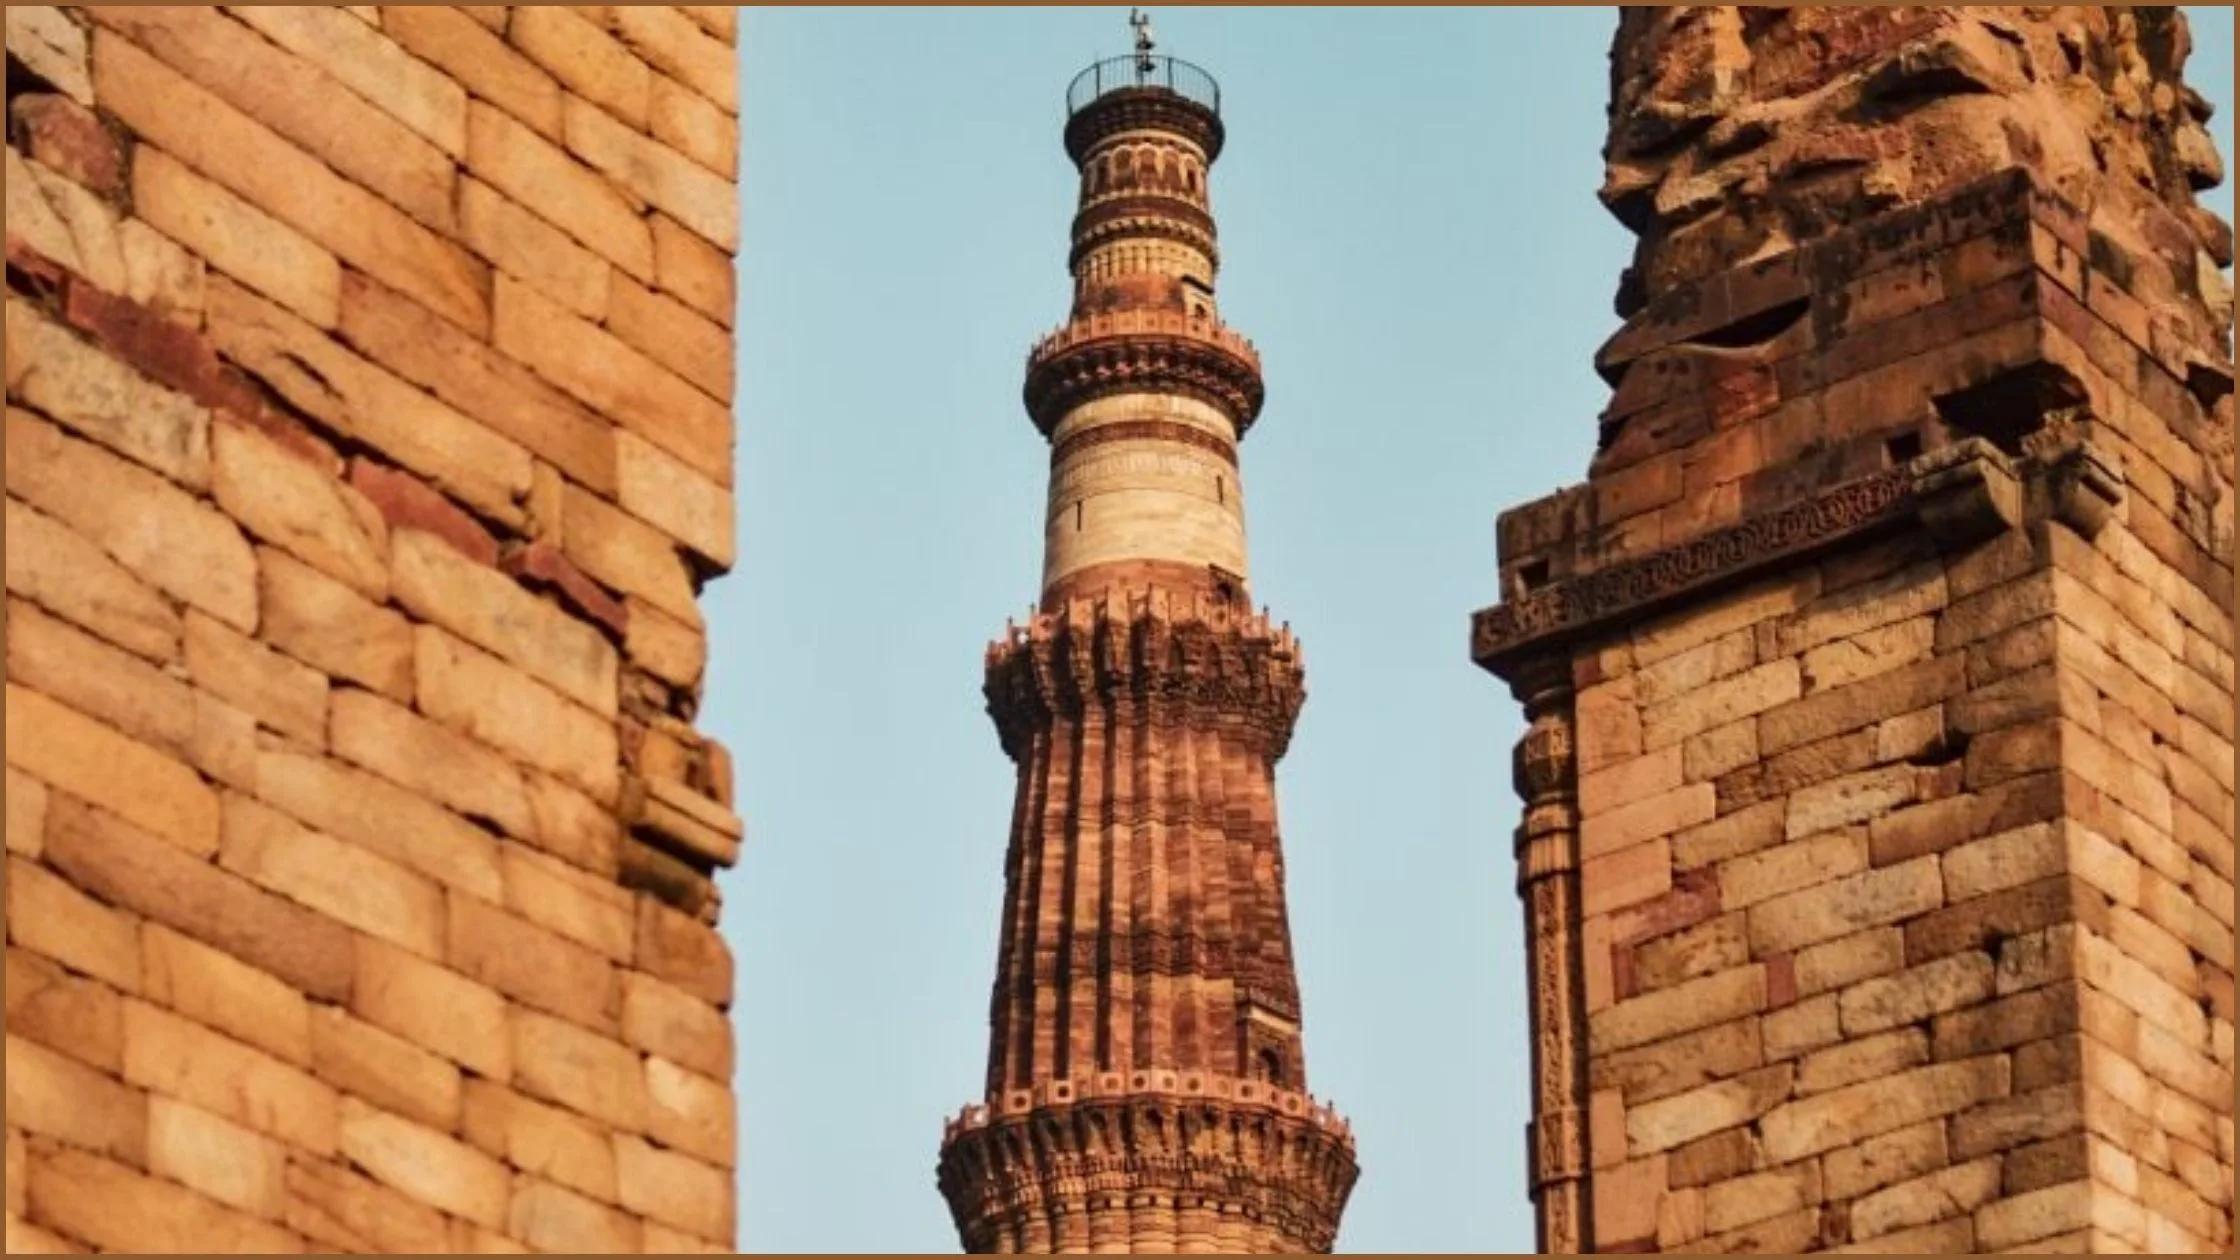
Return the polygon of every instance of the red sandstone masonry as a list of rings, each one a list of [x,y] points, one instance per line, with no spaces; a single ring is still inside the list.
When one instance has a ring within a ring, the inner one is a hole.
[[[625,883],[619,873],[632,800],[729,800],[728,756],[690,726],[707,648],[696,589],[731,553],[729,373],[737,127],[730,11],[635,11],[602,24],[551,9],[136,9],[18,6],[8,13],[8,1245],[10,1250],[729,1250],[734,1240],[731,959],[704,914],[732,844],[663,854],[663,880]],[[525,322],[503,286],[542,296]]]

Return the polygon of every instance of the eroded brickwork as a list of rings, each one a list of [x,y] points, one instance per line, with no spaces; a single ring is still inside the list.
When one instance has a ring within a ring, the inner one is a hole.
[[[728,755],[692,728],[708,646],[696,592],[732,563],[732,253],[737,244],[734,10],[510,7],[8,9],[6,392],[6,1244],[13,1251],[728,1251],[734,1237],[731,962],[716,929],[715,872],[738,854]]]
[[[1502,517],[1503,603],[1477,616],[1474,655],[1510,682],[1532,723],[1518,756],[1520,865],[1536,988],[1534,1191],[1548,1251],[2223,1251],[2233,1244],[2233,491],[2228,228],[2192,200],[2222,174],[2200,125],[2208,106],[2182,84],[2185,26],[2174,9],[1722,9],[1626,10],[1616,44],[1607,202],[1642,238],[1618,301],[1627,323],[1597,360],[1614,387],[1589,482]]]

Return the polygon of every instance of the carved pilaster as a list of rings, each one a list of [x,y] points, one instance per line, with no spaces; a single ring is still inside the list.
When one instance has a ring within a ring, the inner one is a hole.
[[[1589,1250],[1586,1049],[1578,874],[1575,740],[1571,663],[1566,655],[1549,655],[1521,664],[1510,682],[1529,724],[1515,754],[1515,785],[1525,804],[1516,839],[1519,892],[1525,907],[1532,1010],[1534,1115],[1530,1131],[1531,1183],[1539,1251],[1572,1255]]]

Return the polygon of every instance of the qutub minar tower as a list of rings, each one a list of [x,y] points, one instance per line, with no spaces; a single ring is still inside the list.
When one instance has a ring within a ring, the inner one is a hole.
[[[1318,1252],[1330,1250],[1358,1168],[1346,1122],[1307,1095],[1300,1006],[1284,899],[1272,776],[1304,697],[1301,656],[1293,636],[1250,608],[1237,445],[1264,401],[1259,359],[1250,344],[1219,321],[1212,292],[1217,256],[1207,172],[1224,144],[1217,84],[1196,67],[1152,52],[1140,17],[1136,55],[1092,65],[1069,88],[1065,148],[1082,173],[1070,258],[1076,289],[1070,321],[1031,351],[1023,397],[1052,451],[1042,598],[1037,614],[987,652],[985,694],[1004,749],[1018,766],[984,1101],[947,1125],[937,1174],[968,1252]]]

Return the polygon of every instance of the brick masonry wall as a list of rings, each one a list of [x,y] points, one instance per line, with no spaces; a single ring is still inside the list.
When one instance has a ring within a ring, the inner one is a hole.
[[[732,981],[712,876],[740,846],[727,754],[692,728],[708,646],[696,594],[733,562],[731,321],[738,226],[735,10],[723,7],[9,8],[6,18],[6,1249],[728,1252],[735,1236]]]

